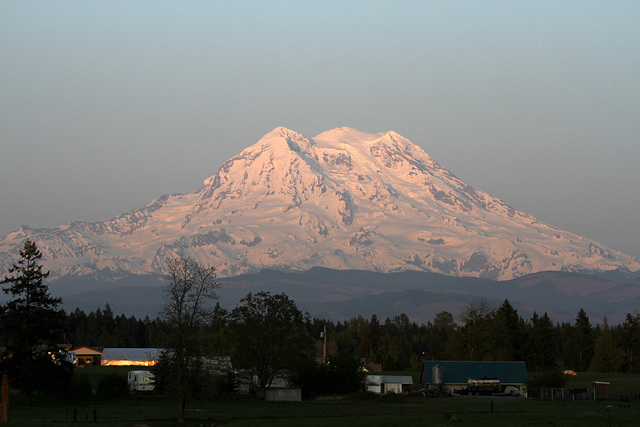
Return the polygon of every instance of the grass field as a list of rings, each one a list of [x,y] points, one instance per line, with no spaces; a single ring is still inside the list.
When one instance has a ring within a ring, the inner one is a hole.
[[[238,396],[205,401],[192,400],[187,402],[187,426],[215,425],[228,426],[387,426],[391,425],[414,426],[551,426],[640,426],[640,401],[635,393],[640,392],[640,376],[617,374],[583,374],[571,378],[567,387],[588,387],[595,381],[609,381],[611,393],[616,395],[611,400],[592,402],[551,402],[532,399],[455,397],[429,398],[400,398],[396,396],[385,398],[352,398],[298,402],[267,402],[244,396]],[[23,426],[72,426],[87,425],[155,427],[176,425],[177,402],[167,397],[155,395],[136,396],[109,400],[92,397],[72,400],[60,397],[34,396],[34,405],[26,407],[20,395],[13,395],[11,405],[11,424]],[[130,368],[93,367],[82,370],[78,375],[88,375],[95,384],[102,375],[107,375],[115,371],[125,375]],[[618,399],[622,396],[632,396],[627,403]],[[93,423],[94,410],[97,417],[97,424]]]

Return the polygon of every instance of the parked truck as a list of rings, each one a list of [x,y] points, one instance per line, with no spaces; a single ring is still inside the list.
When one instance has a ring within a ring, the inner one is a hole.
[[[150,371],[142,370],[137,370],[133,371],[128,371],[128,382],[130,391],[135,393],[140,392],[150,392],[154,390],[155,386],[155,376]]]
[[[467,381],[467,388],[459,390],[457,390],[457,394],[466,395],[490,395],[502,392],[501,391],[501,384],[499,378],[490,378],[482,377],[484,378],[475,379],[469,378]]]

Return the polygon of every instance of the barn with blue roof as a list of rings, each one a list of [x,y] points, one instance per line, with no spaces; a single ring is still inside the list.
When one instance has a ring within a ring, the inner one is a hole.
[[[525,362],[519,361],[425,361],[421,375],[422,384],[426,389],[440,388],[444,391],[455,392],[468,391],[470,384],[470,380],[495,379],[499,380],[498,392],[513,395],[526,396],[526,383],[528,379],[528,375]]]

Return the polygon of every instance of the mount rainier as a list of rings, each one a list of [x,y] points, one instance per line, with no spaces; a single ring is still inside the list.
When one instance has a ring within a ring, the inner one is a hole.
[[[347,128],[335,128],[310,139],[280,126],[228,161],[197,190],[189,194],[164,195],[135,210],[101,222],[75,222],[49,229],[34,229],[24,226],[0,240],[0,274],[6,274],[26,239],[34,240],[43,254],[42,262],[54,280],[66,277],[89,278],[107,282],[127,276],[162,273],[166,257],[190,256],[207,265],[216,267],[219,277],[225,277],[256,272],[266,268],[285,271],[302,271],[315,267],[393,272],[409,270],[431,271],[452,276],[471,276],[505,280],[540,271],[636,271],[640,269],[638,260],[589,239],[558,229],[515,209],[485,192],[473,189],[437,163],[420,148],[395,132],[370,134]]]

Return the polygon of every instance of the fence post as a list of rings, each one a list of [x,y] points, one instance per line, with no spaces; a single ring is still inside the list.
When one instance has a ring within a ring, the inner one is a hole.
[[[5,373],[2,378],[2,397],[0,409],[0,422],[6,423],[9,422],[9,387],[8,378]]]

